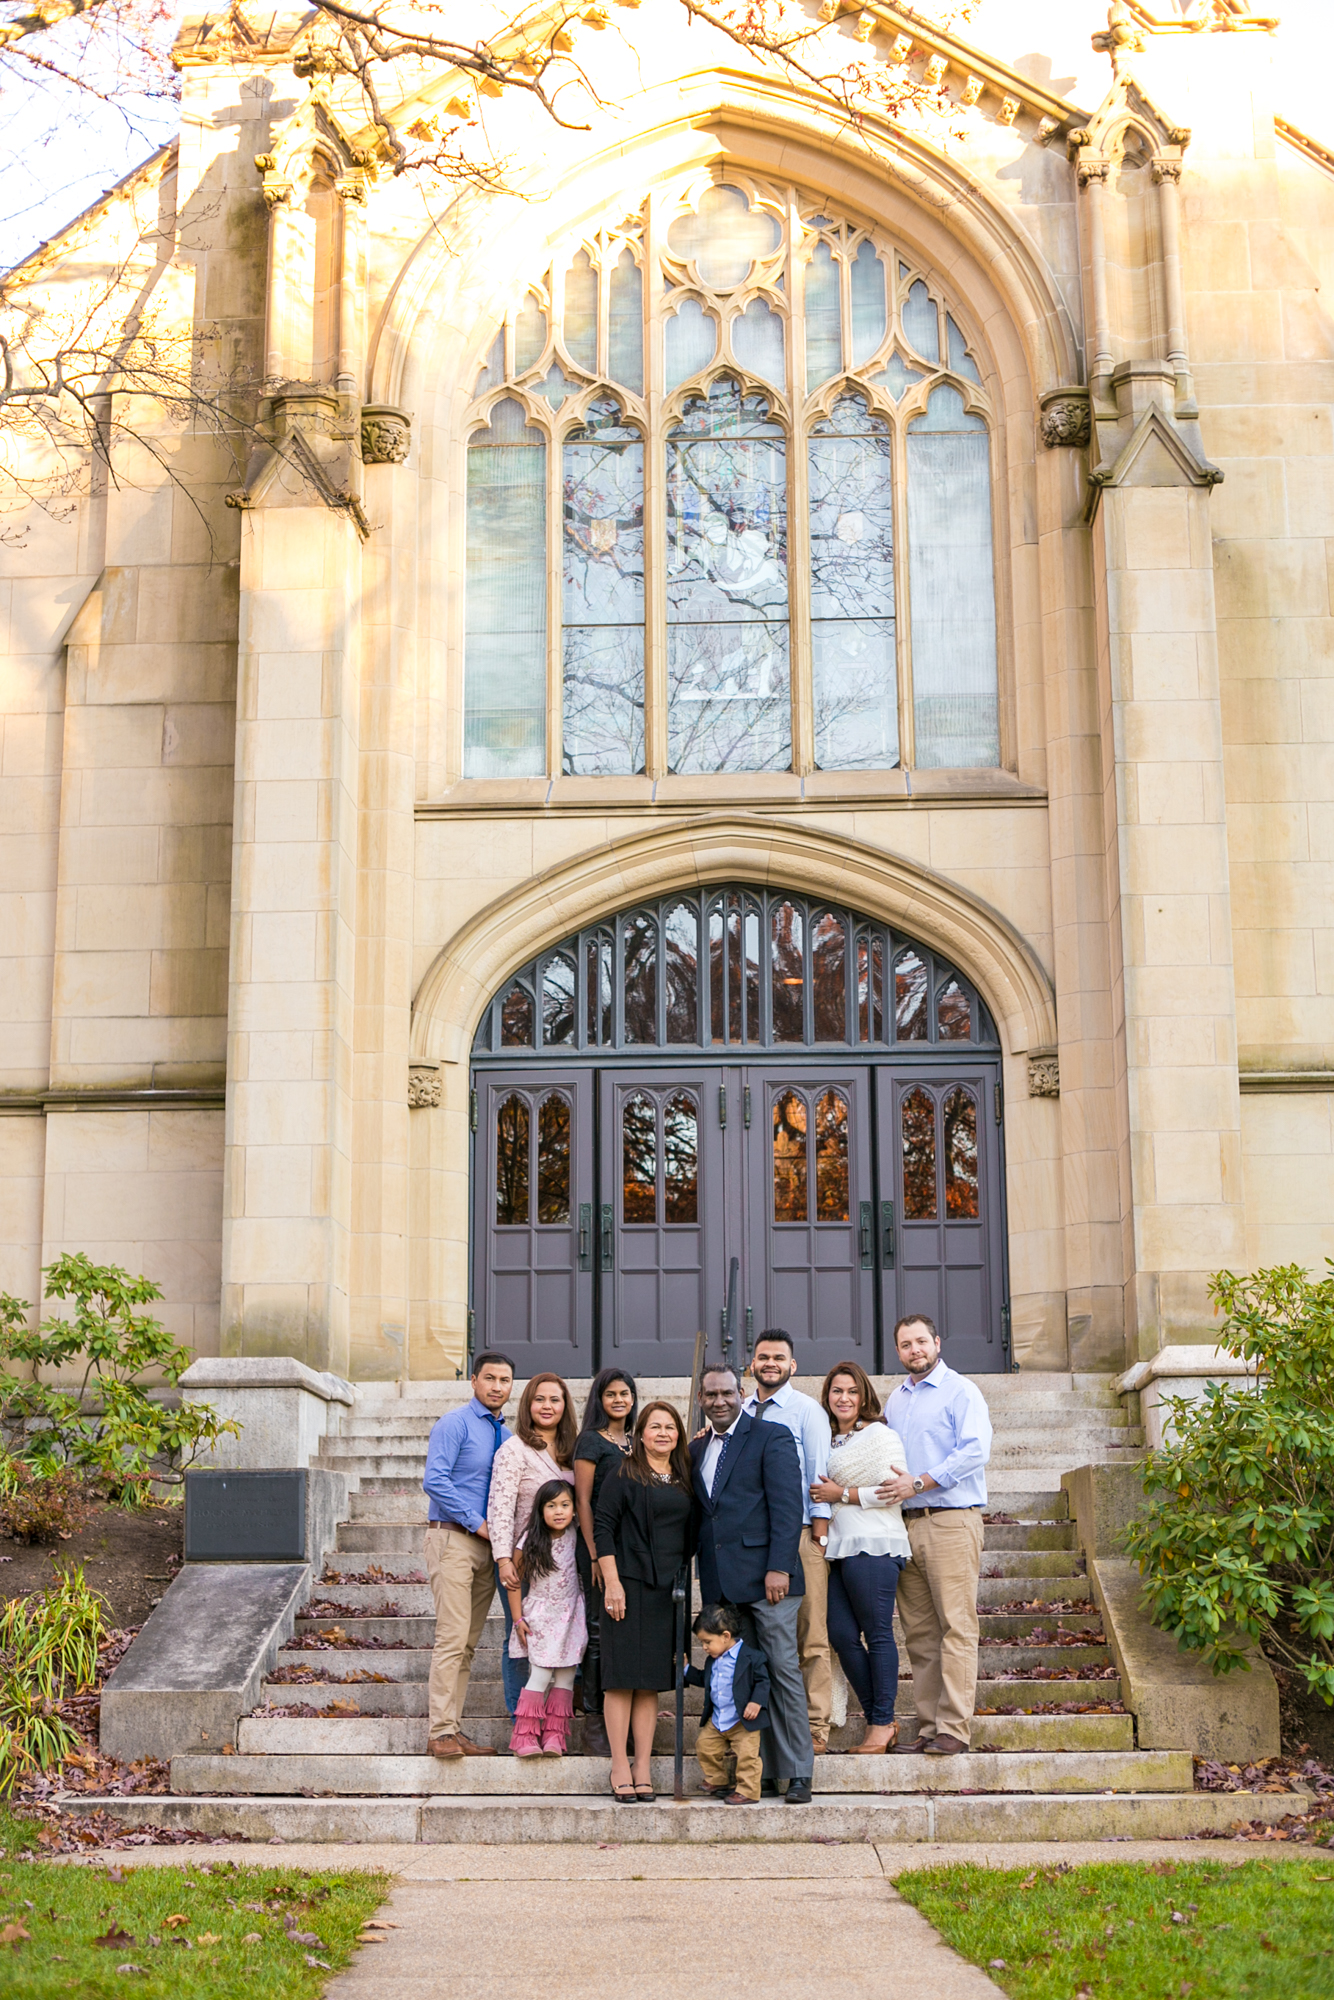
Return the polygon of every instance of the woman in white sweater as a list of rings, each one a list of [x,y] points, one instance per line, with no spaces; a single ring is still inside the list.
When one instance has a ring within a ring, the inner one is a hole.
[[[895,1714],[899,1666],[893,1619],[898,1577],[912,1553],[898,1502],[880,1501],[875,1488],[887,1478],[907,1470],[906,1455],[898,1435],[883,1422],[878,1394],[860,1364],[850,1361],[835,1365],[825,1380],[820,1400],[830,1419],[833,1436],[827,1476],[811,1485],[811,1498],[832,1504],[832,1520],[826,1551],[829,1567],[827,1622],[829,1638],[866,1718],[866,1735],[854,1754],[881,1754],[893,1749],[899,1737]]]

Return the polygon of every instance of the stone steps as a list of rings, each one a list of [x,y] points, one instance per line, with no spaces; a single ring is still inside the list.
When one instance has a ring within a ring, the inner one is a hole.
[[[498,1799],[529,1795],[587,1796],[608,1794],[609,1760],[583,1757],[518,1759],[502,1757],[445,1761],[423,1755],[309,1752],[289,1754],[178,1755],[171,1760],[171,1784],[175,1795],[314,1792],[356,1796],[440,1794]],[[828,1755],[816,1760],[812,1787],[819,1795],[936,1792],[1178,1792],[1192,1788],[1192,1757],[1185,1751],[1016,1751],[1008,1753],[968,1753],[946,1758],[868,1758]],[[653,1758],[653,1781],[659,1790],[671,1791],[674,1774],[670,1757]],[[384,1727],[379,1725],[277,1723],[253,1725],[278,1730]],[[688,1791],[700,1790],[697,1768],[688,1772]]]
[[[303,1614],[298,1629],[309,1629],[309,1623],[329,1623],[331,1618],[356,1616],[358,1625],[363,1622],[360,1614],[390,1601],[398,1607],[398,1617],[434,1617],[433,1598],[428,1584],[354,1584],[332,1582],[319,1584],[312,1595],[319,1603],[331,1602],[342,1608],[336,1613]],[[1087,1577],[1074,1571],[1072,1556],[1057,1558],[1067,1565],[1062,1571],[1044,1573],[1016,1566],[1000,1577],[981,1577],[978,1588],[979,1607],[1008,1603],[1017,1597],[1027,1601],[1041,1599],[1089,1601],[1090,1589]],[[381,1629],[384,1620],[375,1620],[378,1635],[386,1636]],[[1017,1563],[1033,1560],[1019,1557]]]
[[[1244,1795],[1154,1792],[1105,1795],[1049,1794],[975,1795],[939,1794],[821,1797],[809,1807],[787,1808],[780,1800],[735,1810],[714,1802],[621,1806],[608,1797],[543,1796],[511,1799],[293,1796],[135,1797],[75,1795],[57,1802],[57,1809],[80,1815],[100,1809],[125,1827],[159,1826],[260,1843],[442,1844],[595,1843],[841,1842],[864,1843],[1151,1839],[1228,1832],[1242,1820],[1277,1825],[1286,1815],[1308,1809],[1310,1795]]]

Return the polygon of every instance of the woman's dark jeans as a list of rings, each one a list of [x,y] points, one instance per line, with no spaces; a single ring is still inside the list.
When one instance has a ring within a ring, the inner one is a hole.
[[[898,1579],[906,1559],[890,1555],[859,1554],[830,1562],[828,1580],[827,1629],[847,1679],[857,1697],[869,1726],[888,1725],[894,1721],[899,1672],[899,1657],[892,1627]]]

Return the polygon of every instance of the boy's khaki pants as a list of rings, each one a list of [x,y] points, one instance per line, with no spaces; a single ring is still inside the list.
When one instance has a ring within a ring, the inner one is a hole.
[[[736,1772],[734,1789],[750,1800],[760,1799],[762,1774],[760,1732],[739,1721],[725,1732],[720,1731],[710,1722],[701,1726],[696,1744],[696,1754],[706,1785],[715,1788],[731,1785],[730,1772],[731,1756],[735,1757]]]

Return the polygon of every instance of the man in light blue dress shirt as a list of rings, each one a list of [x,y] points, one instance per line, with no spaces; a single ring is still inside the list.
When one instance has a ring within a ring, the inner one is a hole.
[[[831,1425],[820,1404],[791,1385],[795,1364],[791,1335],[781,1328],[769,1328],[759,1333],[751,1365],[757,1390],[745,1400],[745,1411],[763,1422],[782,1422],[795,1438],[801,1475],[803,1520],[800,1548],[805,1588],[798,1619],[797,1638],[813,1746],[816,1756],[828,1750],[832,1695],[832,1670],[827,1628],[827,1574],[824,1546],[829,1532],[830,1506],[810,1500],[810,1485],[826,1475],[831,1444]]]
[[[900,1752],[950,1756],[968,1750],[976,1695],[979,1632],[977,1595],[987,1499],[985,1473],[993,1438],[986,1402],[975,1383],[951,1370],[941,1358],[941,1342],[933,1322],[922,1314],[899,1321],[894,1342],[907,1379],[889,1398],[884,1420],[902,1439],[909,1471],[878,1486],[878,1497],[901,1502],[913,1556],[899,1580],[897,1603],[912,1669],[919,1733],[916,1741],[898,1745]]]

